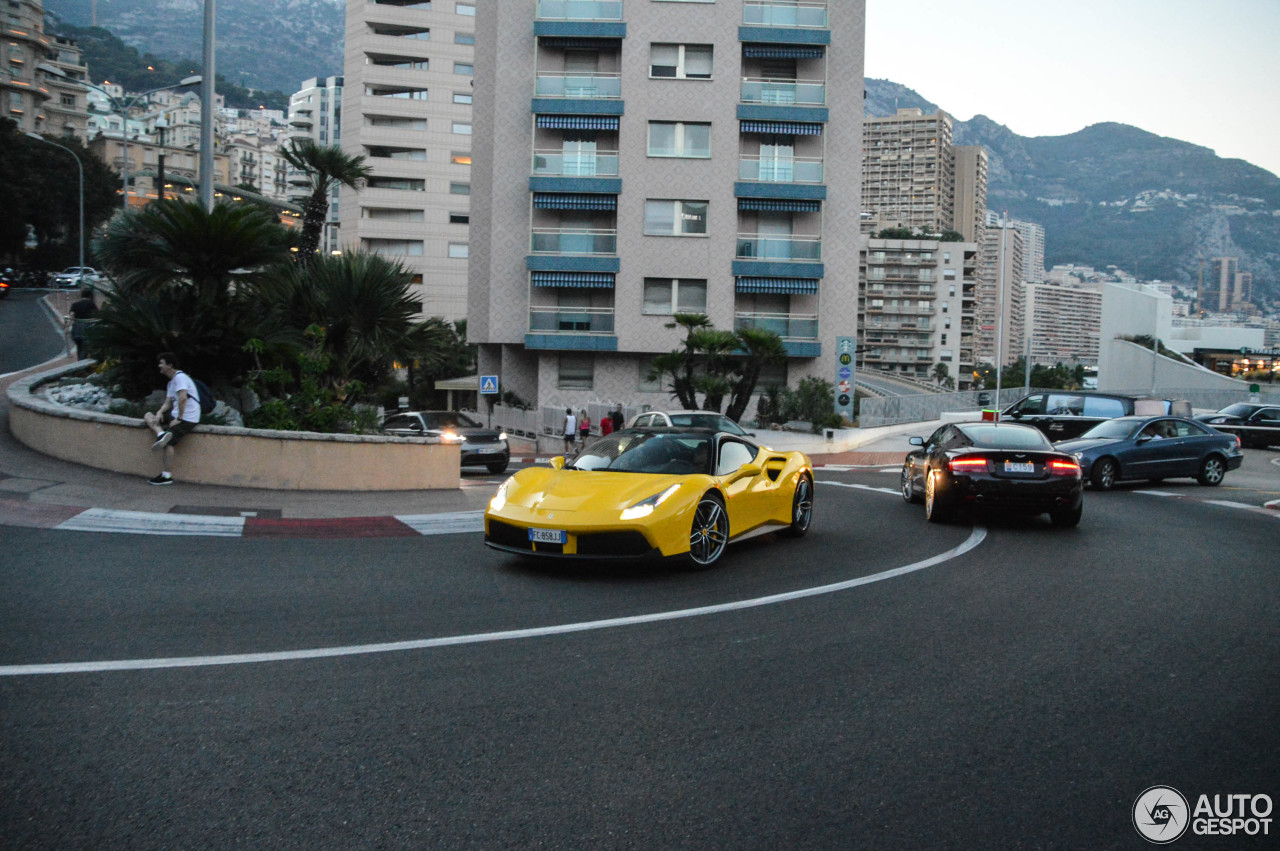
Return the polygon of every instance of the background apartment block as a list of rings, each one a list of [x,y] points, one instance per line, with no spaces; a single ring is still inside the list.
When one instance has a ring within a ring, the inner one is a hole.
[[[718,330],[758,326],[777,330],[790,353],[787,368],[771,375],[773,381],[817,375],[834,382],[836,337],[855,335],[864,26],[865,3],[717,2],[550,2],[546,0],[480,0],[471,273],[467,334],[480,345],[480,372],[499,375],[504,389],[536,404],[579,408],[596,399],[670,407],[670,393],[647,377],[652,356],[681,347],[684,330],[669,327],[676,312],[704,313]]]
[[[1011,223],[997,218],[992,225],[984,229],[979,259],[975,357],[977,363],[997,364],[1002,350],[1005,364],[1014,360],[1024,352],[1023,326],[1024,322],[1023,251],[1022,232]]]
[[[34,132],[56,137],[86,137],[86,91],[73,81],[86,79],[87,71],[82,62],[80,49],[70,40],[45,34],[43,3],[38,0],[9,0],[5,6],[2,32],[6,52],[0,72],[0,95],[3,99],[3,114],[15,121],[21,132]]]
[[[960,390],[968,385],[974,364],[978,258],[978,248],[975,243],[882,239],[863,236],[862,258],[863,292],[860,309],[859,341],[864,351],[861,357],[866,367],[918,380],[930,381],[938,364],[944,364]]]
[[[347,154],[364,156],[373,173],[362,190],[342,189],[339,197],[340,245],[383,254],[403,264],[419,285],[425,314],[457,321],[467,314],[468,226],[470,211],[472,136],[471,113],[476,4],[444,0],[348,0],[342,100],[341,145]]]
[[[985,219],[988,226],[999,226],[1003,221],[1020,232],[1022,239],[1022,261],[1021,278],[1024,282],[1033,283],[1044,282],[1047,278],[1044,261],[1045,251],[1045,231],[1042,226],[1034,223],[1009,219],[995,211],[987,210]]]
[[[952,141],[953,119],[943,111],[926,115],[918,108],[904,108],[894,116],[866,118],[863,129],[862,197],[864,210],[878,218],[880,226],[901,225],[934,233],[954,228],[956,163]],[[985,200],[985,185],[980,193]]]
[[[288,112],[286,144],[297,139],[309,139],[322,147],[341,145],[344,76],[336,75],[324,78],[313,78],[303,81],[300,90],[291,95]],[[331,195],[321,243],[322,251],[339,250],[340,192],[335,188]],[[287,185],[286,194],[289,202],[303,208],[309,195],[307,176],[285,163]]]
[[[1030,338],[1030,356],[1033,364],[1097,365],[1101,319],[1102,294],[1100,285],[1079,284],[1027,283],[1024,287],[1024,313]],[[1009,354],[1026,355],[1026,342],[1021,350]]]
[[[1200,310],[1214,312],[1250,312],[1254,308],[1251,303],[1252,273],[1240,271],[1238,267],[1239,261],[1237,257],[1215,257],[1210,258],[1202,274],[1203,278],[1198,295],[1198,306]]]

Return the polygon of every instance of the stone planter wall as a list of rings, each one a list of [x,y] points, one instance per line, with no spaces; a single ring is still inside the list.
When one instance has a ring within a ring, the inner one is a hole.
[[[385,491],[390,490],[457,489],[460,485],[460,459],[458,446],[433,443],[424,438],[340,435],[200,425],[177,446],[171,472],[179,482],[285,490]],[[160,471],[162,454],[150,450],[155,437],[140,420],[54,404],[34,393],[40,386],[81,368],[77,364],[15,381],[8,389],[10,431],[20,442],[41,453],[95,468],[148,477]]]

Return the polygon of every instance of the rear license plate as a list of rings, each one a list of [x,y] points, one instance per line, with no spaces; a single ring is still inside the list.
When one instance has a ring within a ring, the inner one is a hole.
[[[1004,464],[1004,471],[1007,473],[1034,473],[1034,463],[1030,462],[1016,462],[1006,461]]]
[[[539,529],[531,528],[527,530],[530,542],[545,543],[552,543],[563,544],[567,543],[567,533],[565,530],[547,529]]]

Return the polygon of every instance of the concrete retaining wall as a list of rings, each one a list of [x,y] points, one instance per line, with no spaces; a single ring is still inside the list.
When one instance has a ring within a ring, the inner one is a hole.
[[[177,446],[171,472],[179,482],[285,490],[380,491],[459,488],[460,484],[460,459],[458,446],[433,443],[424,438],[343,435],[263,430],[201,425]],[[39,386],[82,368],[78,364],[19,380],[8,387],[10,431],[20,442],[41,453],[99,469],[150,477],[159,472],[163,454],[149,450],[155,438],[140,420],[57,405],[35,394]]]

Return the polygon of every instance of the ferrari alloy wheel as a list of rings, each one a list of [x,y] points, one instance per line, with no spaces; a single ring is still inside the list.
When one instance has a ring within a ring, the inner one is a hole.
[[[939,494],[937,492],[937,478],[941,474],[934,470],[926,475],[925,496],[925,505],[926,519],[931,522],[939,523],[947,521],[949,512],[940,504]]]
[[[1205,486],[1217,486],[1223,481],[1226,471],[1225,465],[1221,457],[1211,454],[1203,463],[1197,478],[1198,483]]]
[[[729,520],[723,504],[717,496],[709,493],[703,496],[695,510],[690,537],[689,564],[695,569],[704,569],[710,567],[720,558],[729,540]]]
[[[905,502],[910,503],[919,503],[922,499],[914,492],[913,483],[912,467],[904,465],[901,474],[901,495]]]
[[[812,480],[806,475],[801,475],[797,482],[794,493],[790,526],[782,532],[789,537],[801,537],[806,533],[810,525],[812,517],[814,490]]]

